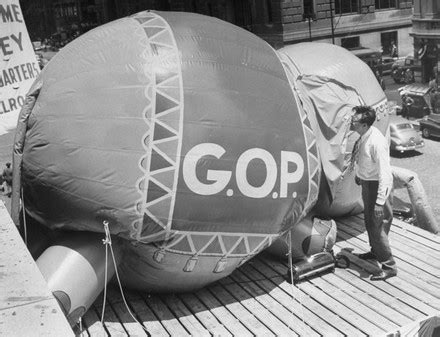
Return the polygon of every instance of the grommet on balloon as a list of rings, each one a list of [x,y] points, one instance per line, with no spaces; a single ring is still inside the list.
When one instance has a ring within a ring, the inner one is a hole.
[[[226,257],[222,257],[217,263],[214,269],[214,273],[220,273],[224,271],[226,267],[227,262],[227,258]]]
[[[192,256],[187,262],[183,269],[184,272],[192,272],[197,264],[198,260],[198,257],[196,256]]]
[[[166,255],[165,249],[159,249],[161,250],[157,250],[153,255],[153,259],[158,263],[161,263],[163,260],[165,256],[165,253]]]

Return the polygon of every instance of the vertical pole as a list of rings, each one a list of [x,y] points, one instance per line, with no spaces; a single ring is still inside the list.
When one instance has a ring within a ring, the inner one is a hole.
[[[311,19],[309,15],[308,20],[309,36],[309,41],[312,42],[312,38],[311,23]]]
[[[331,28],[332,44],[335,44],[334,30],[333,13],[333,0],[330,0],[330,12]]]

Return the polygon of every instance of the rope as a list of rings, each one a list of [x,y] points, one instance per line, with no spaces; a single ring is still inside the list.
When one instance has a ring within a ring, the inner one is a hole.
[[[21,194],[23,218],[23,226],[24,234],[25,244],[27,247],[28,242],[27,237],[27,230],[26,215],[24,199],[23,188],[21,188]]]
[[[295,287],[293,279],[293,272],[292,251],[292,245],[291,234],[291,230],[289,230],[288,235],[288,248],[289,250],[287,254],[288,256],[288,260],[290,275],[290,281],[291,279],[290,286],[291,284],[292,302],[291,311],[292,317],[294,314],[293,300],[294,298],[294,287]],[[299,294],[300,312],[301,320],[303,324],[304,325],[300,328],[302,333],[301,335],[306,335],[305,331],[304,330],[305,324],[303,306],[301,293]]]
[[[79,326],[80,336],[84,335],[83,334],[82,319],[81,315],[78,320]]]
[[[104,228],[106,237],[102,241],[105,246],[105,270],[104,287],[103,302],[102,306],[101,321],[100,320],[102,327],[103,325],[104,317],[106,301],[107,287],[108,279],[107,281],[108,275],[108,247],[112,244],[108,226],[108,222],[104,219],[103,224]]]
[[[105,303],[107,284],[107,277],[108,263],[107,265],[108,247],[110,247],[110,250],[117,280],[121,295],[126,308],[128,312],[135,322],[136,322],[141,326],[144,331],[149,332],[144,326],[134,315],[130,309],[126,300],[120,279],[119,275],[116,261],[114,251],[113,252],[111,237],[108,225],[109,225],[108,221],[104,220],[103,223],[106,237],[102,241],[106,246],[106,256],[105,273],[105,277],[104,296],[101,323],[103,325],[104,316],[105,308]]]

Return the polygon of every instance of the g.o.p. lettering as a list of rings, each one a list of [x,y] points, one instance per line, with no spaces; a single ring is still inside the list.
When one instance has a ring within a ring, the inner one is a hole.
[[[299,182],[303,176],[305,167],[303,158],[297,152],[287,151],[281,151],[279,168],[273,156],[269,151],[259,148],[252,148],[245,151],[238,157],[235,167],[230,170],[221,170],[207,169],[204,181],[200,180],[197,174],[197,165],[203,158],[208,156],[220,159],[227,151],[221,146],[214,143],[203,143],[195,146],[189,150],[184,159],[182,170],[184,180],[189,189],[193,192],[200,195],[213,195],[221,192],[226,189],[234,175],[236,185],[241,194],[247,197],[254,198],[265,198],[272,192],[272,198],[286,198],[295,196],[295,191],[292,195],[288,195],[289,185]],[[258,160],[262,162],[266,169],[266,175],[263,182],[257,187],[249,182],[249,163],[254,160]],[[230,188],[225,191],[228,196],[233,195],[234,191]],[[279,176],[279,185],[276,190],[276,183]],[[294,166],[294,170],[290,171],[288,170]]]

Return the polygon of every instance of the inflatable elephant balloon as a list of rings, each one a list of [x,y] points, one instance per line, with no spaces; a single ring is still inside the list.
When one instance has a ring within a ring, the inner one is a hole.
[[[354,185],[338,183],[350,144],[347,128],[352,106],[361,103],[383,107],[385,96],[364,64],[342,48],[326,44],[302,44],[277,51],[260,38],[245,30],[215,18],[188,13],[146,11],[101,26],[81,36],[63,48],[42,71],[32,87],[20,116],[14,151],[14,182],[21,182],[26,217],[44,226],[54,239],[36,261],[72,323],[84,313],[105,285],[104,270],[118,273],[124,286],[151,292],[173,292],[197,289],[228,275],[236,268],[271,245],[310,213],[332,215],[358,211],[359,191],[354,189],[354,197],[343,197]],[[106,267],[104,243],[112,242],[115,264],[110,259]],[[61,277],[56,272],[62,268],[65,272]],[[15,192],[13,204],[19,203]]]

